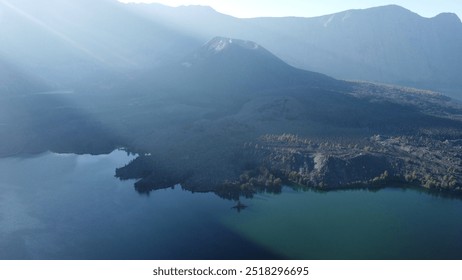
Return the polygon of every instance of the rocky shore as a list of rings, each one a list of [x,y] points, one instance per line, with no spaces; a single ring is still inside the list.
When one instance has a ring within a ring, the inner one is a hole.
[[[257,141],[245,143],[241,151],[242,156],[233,168],[237,170],[245,161],[248,168],[241,168],[242,172],[233,177],[224,177],[207,187],[199,188],[188,180],[188,173],[175,172],[163,172],[161,165],[156,165],[150,156],[143,156],[126,166],[117,170],[116,174],[120,179],[141,178],[134,186],[139,193],[148,193],[153,190],[168,187],[178,183],[182,184],[183,188],[193,191],[212,191],[224,198],[237,200],[241,196],[250,197],[261,191],[279,193],[283,184],[291,184],[323,190],[364,187],[381,187],[393,185],[416,186],[428,189],[462,194],[462,140],[452,138],[448,135],[438,137],[428,134],[422,133],[416,136],[394,136],[376,135],[356,141],[333,139],[326,140],[305,138],[292,134],[269,134],[261,136]],[[154,174],[151,170],[158,170]]]

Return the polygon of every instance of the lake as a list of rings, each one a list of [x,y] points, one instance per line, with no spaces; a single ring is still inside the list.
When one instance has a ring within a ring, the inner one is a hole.
[[[134,180],[121,181],[114,177],[115,169],[124,165],[136,156],[118,150],[106,155],[82,155],[46,153],[30,157],[0,158],[0,259],[462,259],[462,199],[436,196],[423,191],[411,189],[388,188],[377,191],[363,190],[333,191],[329,192],[301,191],[285,186],[281,194],[258,194],[252,199],[240,200],[248,207],[239,212],[232,208],[236,202],[222,199],[211,193],[193,193],[183,190],[179,185],[142,196],[133,189]]]

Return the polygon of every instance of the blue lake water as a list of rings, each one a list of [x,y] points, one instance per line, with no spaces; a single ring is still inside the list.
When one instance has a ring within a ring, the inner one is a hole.
[[[239,212],[232,208],[235,202],[222,199],[211,193],[193,193],[182,190],[181,186],[153,192],[148,196],[138,194],[133,188],[134,181],[120,181],[114,177],[115,168],[122,166],[135,157],[122,151],[115,151],[108,155],[81,155],[48,153],[26,158],[0,158],[0,259],[272,259],[276,258],[297,259],[462,259],[462,200],[429,194],[418,190],[389,188],[378,191],[358,190],[326,192],[300,191],[285,187],[281,194],[258,194],[255,198],[242,200],[248,207]]]

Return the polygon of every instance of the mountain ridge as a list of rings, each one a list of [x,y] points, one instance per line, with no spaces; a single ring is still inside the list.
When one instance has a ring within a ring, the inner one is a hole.
[[[399,6],[393,5],[364,9],[349,10],[328,15],[310,18],[293,17],[240,19],[215,13],[209,17],[197,17],[192,10],[183,9],[180,16],[175,8],[170,8],[159,13],[153,4],[152,9],[147,8],[142,11],[134,11],[148,17],[161,18],[170,24],[174,24],[178,29],[193,33],[204,41],[215,36],[220,36],[254,41],[263,46],[290,65],[307,70],[320,72],[339,79],[359,80],[400,85],[440,91],[462,99],[462,83],[455,73],[462,72],[462,56],[458,50],[462,48],[462,24],[455,14],[443,13],[431,18],[426,18]],[[186,19],[188,24],[183,24]]]

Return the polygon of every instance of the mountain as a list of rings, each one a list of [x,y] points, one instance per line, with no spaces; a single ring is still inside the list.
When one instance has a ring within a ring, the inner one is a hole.
[[[144,193],[178,183],[192,191],[215,191],[225,196],[228,190],[236,190],[233,184],[226,186],[225,182],[240,182],[240,177],[250,172],[255,180],[266,180],[268,176],[288,180],[290,172],[303,168],[305,163],[314,160],[316,152],[327,155],[322,167],[311,174],[306,184],[323,182],[332,187],[337,187],[332,182],[344,181],[346,186],[356,181],[366,182],[380,176],[386,170],[394,175],[409,172],[402,167],[403,154],[398,152],[392,157],[366,152],[369,148],[381,150],[377,143],[370,143],[369,137],[377,134],[396,135],[424,135],[424,130],[446,138],[453,132],[457,135],[462,131],[461,121],[456,118],[462,110],[462,106],[439,94],[411,89],[341,81],[313,72],[297,69],[283,62],[261,46],[253,42],[221,37],[214,37],[197,50],[166,70],[160,77],[153,77],[148,90],[138,97],[144,101],[126,112],[118,111],[118,119],[122,119],[136,111],[138,115],[130,123],[138,128],[130,131],[131,142],[128,148],[149,156],[141,156],[127,166],[117,170],[117,176],[124,179],[133,178],[142,178],[135,186],[138,191]],[[298,149],[313,139],[322,143],[330,142],[343,151],[341,155],[330,158],[324,144],[310,150]],[[335,165],[344,166],[344,175],[335,174]],[[365,174],[359,164],[371,166]],[[350,158],[365,153],[365,158],[355,159]],[[351,164],[355,175],[348,175]],[[273,171],[258,172],[266,168]],[[382,147],[382,153],[386,153],[386,147]],[[299,142],[294,147],[292,141]],[[141,77],[138,83],[147,78]],[[288,162],[295,163],[287,167]]]
[[[284,30],[290,30],[292,46],[289,50],[279,44],[278,48],[282,50],[274,53],[286,59],[290,63],[306,68],[311,67],[321,72],[343,79],[366,80],[438,90],[455,93],[462,88],[460,81],[455,73],[459,72],[462,64],[462,54],[456,50],[462,48],[462,25],[456,14],[441,14],[433,18],[427,19],[398,6],[391,5],[363,10],[352,10],[321,17],[309,19],[283,19],[273,22],[269,19],[256,19],[250,21],[262,29],[269,30],[273,33]],[[288,59],[289,52],[293,59]]]
[[[214,36],[220,36],[252,40],[263,46],[286,62],[299,68],[324,73],[340,79],[373,81],[442,91],[455,97],[461,97],[462,84],[457,75],[462,69],[462,54],[458,50],[462,49],[462,23],[455,14],[444,13],[432,18],[425,18],[399,6],[392,5],[361,10],[350,10],[334,14],[312,18],[267,18],[239,19],[215,12],[209,8],[192,6],[188,7],[170,8],[156,4],[128,4],[129,8],[147,18],[155,18],[186,32],[193,34],[204,40]]]
[[[334,84],[337,81],[323,74],[307,71],[301,71],[287,64],[263,47],[252,41],[248,41],[221,37],[215,37],[207,42],[197,50],[180,60],[180,62],[173,65],[170,70],[166,72],[158,83],[169,81],[169,77],[173,77],[176,80],[184,80],[180,83],[174,83],[182,85],[188,89],[210,87],[223,91],[224,90],[228,92],[234,88],[240,91],[245,90],[273,90],[279,88],[297,87],[302,85],[320,86],[326,83]]]

